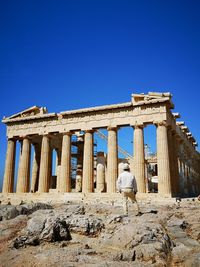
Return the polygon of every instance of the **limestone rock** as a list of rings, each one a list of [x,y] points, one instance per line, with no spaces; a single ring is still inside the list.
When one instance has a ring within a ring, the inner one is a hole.
[[[143,267],[150,266],[154,267],[183,266],[188,267],[192,266],[196,267],[199,266],[200,243],[197,237],[199,232],[199,206],[195,205],[194,211],[187,202],[184,208],[184,201],[181,208],[177,210],[170,206],[156,206],[151,203],[140,203],[142,212],[142,216],[135,216],[135,211],[134,207],[130,206],[130,214],[127,216],[120,215],[123,211],[121,206],[106,204],[76,204],[69,203],[60,205],[59,203],[52,209],[40,209],[29,214],[33,207],[28,207],[25,203],[19,206],[25,206],[25,212],[22,208],[23,215],[19,215],[13,219],[0,221],[0,249],[2,266],[47,266],[72,266],[76,267],[81,266],[96,266]],[[12,241],[12,246],[8,246]]]
[[[24,247],[26,245],[38,245],[42,242],[46,241],[47,242],[53,242],[67,240],[71,240],[71,236],[69,231],[68,226],[65,221],[55,217],[50,217],[46,219],[45,217],[35,217],[31,219],[30,219],[27,225],[26,234],[17,238],[13,241],[13,246],[16,248]]]
[[[45,223],[44,229],[42,231],[40,235],[39,239],[44,241],[53,242],[65,240],[71,240],[71,237],[68,226],[65,221],[61,220],[58,218],[48,218]]]
[[[39,236],[43,230],[45,226],[45,222],[46,220],[45,216],[36,216],[38,217],[34,217],[29,220],[27,224],[27,233],[28,235]]]
[[[13,205],[1,205],[0,208],[0,221],[5,220],[9,220],[14,218],[19,215],[23,215],[27,214],[27,215],[32,213],[37,210],[42,209],[52,209],[52,206],[48,205],[49,204],[39,203],[34,203],[30,204],[24,204],[15,206]]]
[[[102,245],[106,247],[114,246],[115,248],[120,250],[120,253],[113,257],[115,260],[128,261],[136,261],[153,263],[157,261],[165,262],[169,258],[171,251],[173,247],[173,243],[163,227],[159,224],[151,222],[144,222],[140,217],[139,221],[133,220],[128,220],[125,217],[123,223],[116,227],[111,235],[104,235],[102,238]],[[116,225],[116,221],[112,219],[113,224]]]
[[[75,215],[71,217],[73,218],[68,218],[67,217],[66,222],[69,226],[69,229],[73,232],[86,235],[95,235],[99,234],[104,227],[104,224],[101,219],[95,217],[82,215]]]
[[[0,216],[1,220],[9,220],[14,218],[19,215],[19,211],[17,210],[15,206],[7,205],[3,205],[1,206],[0,207]]]

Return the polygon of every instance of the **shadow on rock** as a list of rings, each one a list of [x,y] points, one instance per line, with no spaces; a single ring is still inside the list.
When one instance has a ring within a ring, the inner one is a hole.
[[[43,221],[41,220],[37,222],[39,225],[36,224],[36,220],[30,220],[27,229],[26,234],[23,236],[16,238],[13,242],[12,246],[17,249],[20,248],[24,247],[27,245],[35,246],[40,244],[40,243],[45,241],[47,242],[68,241],[72,239],[69,229],[69,228],[65,221],[58,218],[48,218],[47,220]]]

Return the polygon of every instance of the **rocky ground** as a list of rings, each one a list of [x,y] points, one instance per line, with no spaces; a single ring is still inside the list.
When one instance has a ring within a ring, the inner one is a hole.
[[[22,204],[17,206],[0,204],[0,266],[4,267],[9,266],[15,267],[44,266],[63,266],[67,267],[80,266],[96,266],[100,267],[109,266],[156,266],[200,267],[200,201],[189,199],[181,202],[180,208],[176,203],[163,205],[154,204],[147,202],[139,202],[142,213],[140,216],[136,216],[135,206],[130,204],[128,217],[124,216],[120,205],[96,204],[81,203],[83,204],[71,203],[52,206],[40,203],[34,204],[20,203]]]

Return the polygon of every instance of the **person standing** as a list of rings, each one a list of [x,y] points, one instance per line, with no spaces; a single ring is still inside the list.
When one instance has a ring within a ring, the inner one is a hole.
[[[123,199],[123,205],[124,215],[128,215],[128,199],[130,199],[132,203],[135,203],[137,207],[137,215],[141,215],[141,213],[136,199],[137,187],[135,176],[130,173],[130,168],[128,164],[126,162],[123,167],[123,172],[118,176],[117,183],[117,188],[118,192],[122,193]]]

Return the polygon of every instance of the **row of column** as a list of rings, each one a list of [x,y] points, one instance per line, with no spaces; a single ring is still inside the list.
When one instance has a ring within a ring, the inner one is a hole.
[[[39,144],[34,144],[35,151],[33,163],[32,174],[31,191],[35,192],[36,188],[38,188],[38,192],[49,192],[51,171],[52,153],[50,146],[50,138],[48,135],[44,135],[42,138],[41,152]],[[30,174],[30,165],[31,143],[29,138],[25,137],[21,143],[21,148],[19,160],[18,173],[17,185],[16,190],[17,193],[24,193],[29,192]],[[67,133],[63,135],[62,147],[61,164],[60,174],[59,177],[59,181],[57,181],[58,190],[62,192],[69,192],[71,189],[71,181],[70,176],[71,166],[71,133]],[[5,168],[3,187],[3,193],[12,193],[14,186],[15,159],[16,145],[16,139],[9,139],[8,141]],[[38,186],[37,185],[38,180],[39,182]]]
[[[167,194],[169,195],[178,191],[178,168],[176,134],[169,129],[165,123],[157,123],[157,145],[158,181],[158,192],[162,194]],[[37,177],[39,176],[38,192],[48,192],[50,184],[51,153],[50,144],[50,137],[46,135],[42,137],[41,154],[36,144],[35,147],[35,153],[32,174],[32,180],[31,189],[35,192]],[[136,125],[134,128],[134,173],[137,181],[138,191],[142,193],[146,193],[145,170],[144,140],[143,125]],[[117,131],[117,127],[108,127],[108,143],[107,166],[107,192],[110,193],[116,192],[116,181],[118,173],[118,152]],[[63,133],[61,160],[59,175],[57,182],[58,191],[63,192],[70,192],[71,188],[71,181],[70,177],[71,167],[71,133]],[[85,131],[84,147],[83,166],[82,192],[86,193],[94,191],[94,181],[93,166],[94,162],[93,157],[93,131],[88,131]],[[30,158],[31,144],[29,138],[25,137],[22,144],[19,164],[17,186],[17,193],[29,192],[30,170]],[[15,152],[16,148],[16,141],[13,139],[9,139],[8,144],[6,160],[3,190],[4,193],[8,193],[13,192]]]
[[[178,156],[178,164],[180,179],[180,187],[185,196],[192,196],[199,195],[200,191],[200,181],[199,177],[200,169],[200,161],[192,154],[190,149],[186,146],[182,140],[180,142],[180,150]]]

